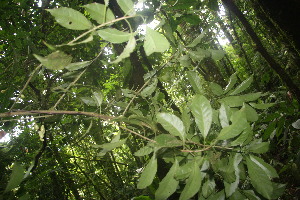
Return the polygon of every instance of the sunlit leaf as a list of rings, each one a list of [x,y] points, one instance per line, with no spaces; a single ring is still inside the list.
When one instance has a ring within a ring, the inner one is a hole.
[[[110,151],[124,144],[125,144],[126,140],[127,139],[123,139],[121,140],[120,140],[116,142],[107,143],[99,145],[99,147],[105,149],[106,151]]]
[[[134,4],[133,4],[132,0],[117,0],[117,2],[125,14],[126,15],[135,15],[136,13],[134,8]]]
[[[146,27],[146,34],[144,44],[144,49],[147,56],[148,56],[155,52],[163,52],[169,49],[169,43],[167,39],[164,36],[148,27]]]
[[[24,175],[24,171],[25,171],[23,167],[20,165],[22,164],[20,164],[16,162],[17,163],[14,163],[12,170],[12,175],[11,173],[10,178],[7,185],[5,189],[5,192],[7,192],[17,187],[22,182]]]
[[[259,166],[260,166],[263,171],[271,178],[277,178],[279,177],[276,171],[271,165],[267,163],[262,159],[256,156],[252,155],[250,157],[251,160]]]
[[[34,55],[41,63],[44,66],[49,69],[54,70],[60,70],[64,68],[70,64],[72,60],[72,56],[66,54],[60,51],[55,51],[57,52],[54,52],[45,57],[40,56],[35,54]]]
[[[84,61],[80,62],[72,63],[64,67],[65,68],[70,71],[73,71],[86,67],[92,63],[92,61]]]
[[[208,99],[202,95],[196,95],[193,99],[190,107],[193,114],[195,118],[195,121],[200,131],[204,138],[206,138],[207,135],[211,126],[212,120],[212,114],[213,116],[212,109],[210,103]]]
[[[222,103],[221,104],[219,111],[219,117],[220,123],[222,127],[223,128],[229,126],[230,115],[231,115],[230,109],[226,104]]]
[[[300,119],[298,119],[298,120],[292,123],[292,126],[296,129],[300,129]]]
[[[110,28],[105,28],[107,29],[102,29],[97,31],[98,35],[105,40],[112,43],[121,43],[126,42],[134,35],[131,33],[125,32],[117,30],[118,29]]]
[[[101,107],[103,100],[103,95],[101,91],[99,91],[95,92],[97,91],[93,92],[93,96],[96,101],[98,106]]]
[[[212,179],[208,178],[204,183],[202,187],[202,193],[203,197],[207,198],[214,192],[216,185],[214,179]]]
[[[86,105],[91,106],[97,106],[97,103],[94,98],[90,97],[80,97],[80,98]]]
[[[89,15],[100,24],[107,22],[109,22],[115,19],[115,17],[112,11],[106,6],[102,4],[96,3],[93,3],[89,4],[82,6],[85,7],[87,12],[91,14]],[[106,21],[105,19],[106,17]]]
[[[51,15],[55,17],[55,18],[58,23],[66,28],[74,30],[86,30],[92,28],[92,24],[91,23],[83,14],[78,11],[74,10],[75,9],[65,7],[61,7],[61,8],[50,9],[46,9],[47,11],[51,13]]]
[[[240,93],[247,89],[248,89],[248,88],[251,84],[253,80],[253,76],[250,76],[249,78],[244,81],[238,86],[237,85],[236,89],[231,92],[230,95],[235,95]]]
[[[226,97],[225,97],[219,100],[220,102],[226,104],[224,105],[228,105],[230,107],[235,107],[242,106],[244,102],[244,100],[239,96],[228,96]]]
[[[269,147],[270,143],[268,142],[264,142],[258,141],[260,142],[254,141],[253,141],[252,145],[251,143],[248,150],[251,152],[260,154],[262,153],[266,153],[269,149]]]
[[[212,59],[216,61],[217,61],[223,58],[224,57],[226,52],[223,50],[218,50],[208,49],[208,50],[211,54]]]
[[[188,54],[192,60],[200,62],[201,61],[205,58],[209,57],[210,55],[210,53],[206,50],[198,48],[197,51],[194,51],[190,50],[189,49]]]
[[[159,184],[159,186],[155,193],[155,199],[158,200],[165,200],[175,192],[179,183],[174,177],[175,173],[177,170],[179,166],[177,159],[175,159],[175,161],[171,168],[167,174]]]
[[[147,97],[151,95],[155,90],[157,86],[158,80],[157,78],[154,78],[152,82],[150,83],[152,84],[150,84],[141,91],[141,96],[143,97]]]
[[[184,141],[185,141],[186,134],[184,125],[180,118],[179,119],[176,115],[168,113],[158,113],[156,117],[157,117],[157,122],[158,122],[171,134],[175,136],[179,136],[183,142]]]
[[[188,71],[187,74],[188,81],[189,81],[192,86],[192,87],[195,92],[195,93],[200,94],[202,94],[202,85],[201,80],[199,76],[196,72],[192,71]]]
[[[236,83],[237,81],[236,73],[235,73],[231,75],[229,81],[229,82],[225,88],[224,91],[224,93],[226,93],[232,89]]]
[[[150,185],[152,182],[154,178],[157,171],[157,160],[154,154],[151,159],[143,171],[140,178],[138,183],[137,186],[138,189],[143,189]]]
[[[118,63],[125,58],[129,57],[130,55],[134,50],[136,46],[136,41],[134,37],[135,36],[131,36],[131,37],[128,42],[122,53],[120,54],[116,60],[111,63]]]

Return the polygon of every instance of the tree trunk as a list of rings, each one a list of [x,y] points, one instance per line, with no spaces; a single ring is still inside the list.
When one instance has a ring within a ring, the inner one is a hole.
[[[242,13],[239,9],[234,3],[233,0],[222,0],[223,4],[231,11],[234,13],[241,22],[245,28],[246,32],[248,33],[255,44],[257,50],[264,58],[273,70],[278,74],[282,81],[286,84],[290,91],[294,94],[300,104],[300,90],[285,71],[275,60],[267,51],[266,49],[250,24]]]

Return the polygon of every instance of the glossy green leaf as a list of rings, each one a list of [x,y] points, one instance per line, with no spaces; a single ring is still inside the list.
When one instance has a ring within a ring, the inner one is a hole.
[[[60,70],[64,68],[70,64],[72,60],[72,56],[68,55],[63,52],[59,51],[55,51],[57,52],[54,52],[45,57],[40,56],[35,54],[34,55],[41,63],[44,66],[49,69],[54,70]]]
[[[153,148],[148,146],[145,146],[143,147],[133,154],[136,156],[144,156],[149,154],[153,152]]]
[[[296,129],[300,129],[300,119],[298,119],[298,120],[292,123],[292,126]]]
[[[214,179],[209,179],[211,178],[207,179],[203,184],[202,189],[202,194],[204,198],[208,198],[214,191],[216,186]]]
[[[219,96],[223,94],[223,90],[221,86],[219,84],[212,82],[211,81],[209,85],[210,87],[210,88],[215,95]]]
[[[174,177],[175,173],[179,167],[179,165],[177,159],[175,159],[175,161],[171,168],[167,174],[159,184],[159,186],[155,193],[155,199],[158,200],[165,200],[175,192],[179,183]]]
[[[78,11],[74,10],[75,9],[65,7],[61,7],[61,8],[50,9],[46,9],[47,11],[51,13],[51,15],[55,17],[55,18],[58,23],[66,28],[74,30],[86,30],[92,28],[92,24],[83,14]]]
[[[254,162],[259,166],[260,166],[263,171],[271,178],[277,178],[279,177],[276,171],[271,165],[267,163],[262,159],[256,156],[252,155],[251,154],[250,159]]]
[[[125,14],[126,15],[135,15],[136,13],[134,8],[134,4],[133,4],[132,0],[117,0],[117,2],[118,4]]]
[[[236,83],[237,81],[236,73],[235,73],[231,75],[229,81],[229,82],[225,88],[224,91],[224,93],[226,93],[232,89]]]
[[[203,137],[206,138],[207,135],[210,129],[212,122],[212,117],[213,113],[210,103],[208,99],[202,95],[196,95],[193,99],[190,107],[193,115],[194,115],[195,119],[195,121]]]
[[[223,128],[229,126],[229,122],[231,113],[230,109],[226,104],[222,103],[221,104],[219,111],[219,117],[220,123],[222,127]]]
[[[12,170],[12,175],[11,173],[10,178],[7,185],[5,189],[5,192],[7,192],[17,187],[22,182],[24,175],[24,171],[25,171],[23,167],[20,165],[22,164],[20,164],[16,162],[17,163],[14,163]]]
[[[192,71],[188,71],[187,73],[187,77],[189,82],[192,86],[193,90],[196,92],[194,93],[200,94],[204,93],[203,92],[201,80],[199,76],[196,72]]]
[[[156,136],[154,140],[158,143],[155,144],[156,147],[174,147],[181,146],[183,145],[182,141],[178,140],[177,138],[172,135],[168,134],[161,134],[157,136]]]
[[[137,186],[138,189],[143,189],[150,185],[153,181],[154,178],[157,171],[157,160],[155,156],[156,155],[153,155],[149,162],[143,171],[140,178],[138,183]]]
[[[140,94],[141,94],[142,97],[147,97],[151,95],[155,90],[157,86],[158,80],[157,78],[153,78],[153,81],[150,83],[152,84],[150,84],[142,90]]]
[[[211,58],[216,61],[220,60],[224,57],[226,52],[223,50],[218,50],[208,49],[208,50],[211,54]]]
[[[120,54],[116,60],[111,63],[118,63],[125,58],[129,57],[130,55],[134,50],[136,46],[136,41],[134,37],[135,36],[131,36],[131,37],[128,42],[122,53]]]
[[[246,115],[247,121],[252,122],[254,122],[258,120],[258,115],[256,111],[250,106],[248,104],[244,104],[245,108]]]
[[[144,49],[147,56],[148,56],[155,52],[163,52],[170,48],[168,47],[170,46],[168,41],[164,36],[148,27],[146,27],[146,34],[144,44]]]
[[[107,29],[102,29],[97,31],[98,35],[105,40],[112,43],[121,43],[126,42],[134,35],[131,33],[125,32],[117,30],[118,29],[110,28],[105,28]]]
[[[194,161],[193,164],[192,170],[190,174],[188,179],[187,180],[184,188],[180,196],[179,200],[187,200],[193,197],[199,190],[202,182],[203,176],[196,161]]]
[[[158,113],[156,117],[157,117],[157,122],[159,122],[164,128],[166,130],[171,134],[175,136],[179,136],[183,142],[184,140],[185,142],[186,135],[185,128],[181,119],[176,116],[176,115],[168,113]]]
[[[275,105],[275,103],[270,103],[262,104],[250,103],[250,105],[254,108],[259,109],[263,109],[261,110],[266,109]]]
[[[90,13],[90,16],[100,24],[107,22],[109,22],[115,19],[115,17],[112,11],[106,6],[102,4],[96,3],[89,3],[91,4],[84,5],[85,8],[88,13]]]
[[[270,180],[270,179],[264,170],[255,162],[251,159],[250,158],[246,158],[247,168],[248,168],[248,172],[251,182],[251,183],[258,193],[259,193],[263,196],[268,199],[272,199],[273,188],[272,183]]]
[[[237,85],[236,89],[231,92],[230,95],[235,95],[240,93],[247,89],[248,89],[248,88],[251,84],[253,80],[253,76],[250,76],[249,78],[244,81],[238,86]]]
[[[247,122],[246,118],[245,111],[246,110],[242,109],[236,112],[232,115],[232,119],[233,118],[238,120],[232,120],[233,122],[230,126],[224,127],[221,131],[218,137],[219,140],[224,140],[232,138],[238,136],[247,126]]]
[[[84,61],[80,62],[72,63],[64,67],[65,68],[70,71],[74,71],[80,69],[81,69],[88,66],[93,62],[91,61]]]
[[[247,149],[251,152],[259,154],[268,152],[270,143],[268,142],[255,142],[255,140],[253,144],[250,144],[249,149]]]

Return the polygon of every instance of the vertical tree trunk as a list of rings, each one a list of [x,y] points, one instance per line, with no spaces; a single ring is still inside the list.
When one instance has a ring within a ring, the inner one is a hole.
[[[233,0],[222,0],[223,4],[231,11],[234,13],[241,22],[245,28],[246,31],[249,35],[255,44],[256,46],[257,51],[261,54],[268,63],[272,69],[276,72],[292,93],[294,94],[300,104],[300,90],[285,71],[275,60],[268,52],[257,35],[252,27],[245,17],[239,9],[235,4]]]

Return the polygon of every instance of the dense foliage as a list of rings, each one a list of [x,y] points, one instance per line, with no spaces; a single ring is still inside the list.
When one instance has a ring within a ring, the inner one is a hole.
[[[151,0],[107,0],[95,2],[87,0],[63,1],[4,0],[0,7],[3,14],[0,26],[1,43],[1,108],[1,139],[10,135],[10,141],[0,142],[0,168],[1,174],[0,199],[159,199],[200,199],[291,199],[299,196],[300,170],[299,131],[300,127],[299,112],[300,93],[299,70],[299,51],[298,42],[289,30],[284,28],[268,10],[268,6],[257,0],[247,1],[217,0],[169,0],[163,1]]]

